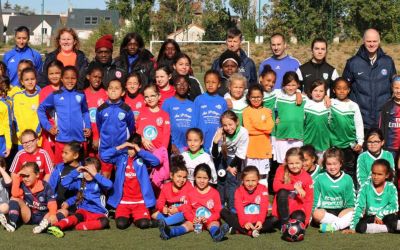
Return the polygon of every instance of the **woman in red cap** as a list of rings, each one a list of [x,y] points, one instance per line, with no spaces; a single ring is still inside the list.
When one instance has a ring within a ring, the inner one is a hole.
[[[38,85],[41,87],[48,85],[49,81],[47,77],[47,65],[53,61],[57,59],[63,63],[64,67],[69,66],[75,66],[79,72],[82,68],[87,67],[88,61],[84,53],[79,48],[79,39],[77,34],[74,29],[65,27],[59,30],[55,40],[56,40],[57,47],[54,51],[47,54],[41,71],[38,78]]]

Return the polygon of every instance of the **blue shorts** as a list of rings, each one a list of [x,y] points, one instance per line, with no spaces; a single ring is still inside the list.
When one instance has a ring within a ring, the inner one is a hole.
[[[46,214],[47,213],[37,212],[35,213],[31,213],[31,217],[28,223],[26,224],[30,224],[34,225],[39,224],[43,219]]]
[[[6,141],[4,136],[2,136],[4,135],[0,136],[0,157],[4,157],[4,153],[6,150]]]

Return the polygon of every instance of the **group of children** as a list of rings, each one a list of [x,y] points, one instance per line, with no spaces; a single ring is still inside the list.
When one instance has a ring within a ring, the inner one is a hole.
[[[178,74],[173,74],[167,66],[156,69],[155,83],[143,86],[139,74],[131,73],[125,82],[115,79],[102,88],[102,65],[93,65],[88,69],[87,78],[89,85],[85,90],[76,90],[79,77],[75,67],[67,66],[56,60],[47,66],[49,85],[41,89],[37,85],[36,73],[31,62],[22,60],[18,67],[20,86],[11,86],[7,77],[0,76],[0,145],[1,151],[0,222],[7,231],[12,232],[22,223],[35,225],[33,233],[48,232],[62,238],[66,229],[89,230],[109,228],[108,211],[115,210],[116,228],[126,229],[133,223],[141,229],[158,227],[164,240],[193,231],[208,230],[214,241],[221,241],[229,231],[256,237],[261,233],[272,232],[291,219],[299,220],[306,225],[319,225],[321,233],[342,230],[347,233],[397,232],[398,195],[392,180],[395,166],[393,154],[383,149],[385,141],[380,129],[371,129],[365,137],[361,115],[357,104],[349,100],[350,84],[343,78],[336,79],[331,90],[336,96],[335,100],[328,97],[326,83],[318,80],[312,84],[308,93],[302,94],[296,72],[288,72],[284,75],[281,90],[274,89],[276,74],[269,66],[265,67],[260,76],[260,84],[248,87],[246,78],[237,73],[229,76],[226,95],[220,96],[221,79],[219,71],[209,70],[204,75],[205,94],[189,76],[190,59],[184,53],[175,59],[174,66]],[[273,178],[269,176],[273,160],[280,164]],[[269,216],[269,187],[275,193],[271,212]],[[11,160],[12,144],[20,151]],[[8,170],[5,158],[13,162]],[[398,79],[393,82],[393,89],[400,83]],[[395,92],[395,100],[400,100],[400,93]],[[268,179],[272,179],[272,188],[268,186]]]

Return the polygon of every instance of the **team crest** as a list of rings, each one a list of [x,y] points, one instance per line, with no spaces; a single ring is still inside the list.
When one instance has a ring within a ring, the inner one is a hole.
[[[214,206],[214,201],[211,199],[207,201],[206,205],[208,209],[212,209]]]
[[[193,111],[192,108],[187,108],[187,110],[186,108],[187,112],[192,112]]]
[[[245,73],[245,68],[244,67],[240,67],[238,71],[241,73]]]
[[[140,109],[142,107],[142,103],[141,102],[137,102],[139,103],[136,103],[136,109]]]
[[[218,104],[219,105],[214,106],[218,109],[222,109],[222,106]]]
[[[35,111],[36,111],[38,107],[36,106],[38,105],[33,104],[31,107],[32,110]]]
[[[204,217],[208,219],[211,215],[211,214],[210,210],[205,207],[199,207],[196,211],[195,213],[196,217]]]
[[[157,126],[161,126],[163,122],[163,118],[161,117],[160,117],[156,119],[156,122]]]
[[[143,134],[144,138],[149,140],[153,140],[157,137],[158,133],[157,129],[153,126],[151,125],[144,127]]]
[[[125,117],[126,116],[125,113],[121,112],[119,112],[118,115],[118,119],[122,121]]]
[[[117,71],[116,70],[115,75],[117,78],[121,78],[122,76],[122,75],[121,71]]]
[[[261,199],[260,195],[257,195],[255,199],[255,203],[258,204],[260,204],[261,200]]]
[[[186,196],[182,196],[180,199],[180,201],[182,204],[186,204],[187,203]]]
[[[76,95],[75,98],[78,103],[81,103],[82,99],[83,98],[79,95]]]
[[[40,202],[44,202],[44,197],[41,196],[38,198]]]
[[[141,158],[137,158],[136,162],[139,166],[143,166],[143,160]]]
[[[329,76],[328,73],[323,73],[323,77],[326,81],[327,80]]]
[[[386,76],[388,73],[388,71],[386,69],[382,69],[381,72],[382,75]]]
[[[259,214],[260,212],[260,205],[256,204],[250,204],[244,207],[244,214]]]
[[[96,108],[90,108],[89,110],[89,114],[91,123],[95,123],[96,121]]]
[[[104,102],[104,100],[103,99],[99,99],[97,102],[97,106],[99,106],[103,104]]]

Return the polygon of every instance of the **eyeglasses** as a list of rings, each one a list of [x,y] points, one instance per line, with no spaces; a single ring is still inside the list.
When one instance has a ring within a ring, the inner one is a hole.
[[[383,141],[367,141],[367,144],[374,145],[376,145],[382,142]]]
[[[146,100],[151,99],[155,99],[155,98],[159,96],[157,95],[151,95],[149,96],[144,96],[145,101]]]
[[[20,143],[23,145],[28,145],[32,143],[37,140],[36,138],[28,141],[22,142]]]
[[[250,100],[260,100],[263,98],[260,96],[254,96],[250,97]]]

